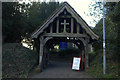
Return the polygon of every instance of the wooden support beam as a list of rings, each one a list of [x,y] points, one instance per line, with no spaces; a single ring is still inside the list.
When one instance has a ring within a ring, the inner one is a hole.
[[[86,49],[87,51],[86,46],[84,46],[85,50],[84,54],[85,52],[85,71],[87,67],[86,68],[87,64],[86,52],[87,53]]]
[[[63,16],[65,15],[61,16],[58,17],[60,18],[74,18],[71,16],[67,15]]]
[[[85,38],[86,42],[86,52],[85,50],[86,54],[85,52],[86,56],[85,54],[86,62],[86,68],[88,68],[89,67],[88,62],[89,58],[88,60],[88,40],[89,42],[88,38]]]
[[[56,31],[57,29],[56,33],[59,33],[59,20],[57,18],[57,28]]]
[[[79,34],[79,31],[80,27],[78,23],[77,24],[77,34]]]
[[[43,54],[43,45],[44,47],[43,41],[43,37],[44,36],[40,37],[40,45],[39,58],[39,63],[40,69],[42,72],[42,66]]]
[[[85,29],[83,29],[83,34],[87,34],[85,32]]]
[[[74,23],[73,18],[71,18],[71,33],[73,33],[73,25],[74,27],[73,21]]]
[[[47,33],[42,36],[49,37],[67,37],[65,36],[70,37],[88,37],[88,36],[84,34],[80,34],[72,33],[74,34],[70,33],[51,33],[53,34],[49,33]]]
[[[85,52],[84,54],[84,49],[82,49],[82,60],[83,64],[82,63],[83,67],[83,70],[85,66],[84,65],[85,64],[84,60],[84,56]]]
[[[50,33],[53,33],[53,26],[51,24],[50,29]]]
[[[47,55],[49,50],[48,49],[47,45],[44,46],[44,50],[43,61],[43,68],[46,68],[47,64],[47,59],[48,55]]]

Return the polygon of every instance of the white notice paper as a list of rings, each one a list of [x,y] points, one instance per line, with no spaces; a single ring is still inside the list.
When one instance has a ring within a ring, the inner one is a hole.
[[[77,57],[74,57],[73,60],[72,69],[76,70],[80,70],[80,62],[81,58]]]

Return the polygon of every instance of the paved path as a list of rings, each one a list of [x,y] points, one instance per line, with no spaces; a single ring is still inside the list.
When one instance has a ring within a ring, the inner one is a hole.
[[[46,69],[44,69],[41,73],[37,74],[33,74],[29,75],[29,78],[93,78],[85,72],[83,71],[75,71],[71,69],[71,64],[69,63],[55,62],[51,62]]]

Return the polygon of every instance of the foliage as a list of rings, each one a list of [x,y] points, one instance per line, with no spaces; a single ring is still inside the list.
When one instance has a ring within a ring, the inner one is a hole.
[[[93,50],[92,52],[88,52],[89,59],[89,63],[90,63],[93,61],[96,56],[96,54]],[[91,64],[89,64],[89,65],[90,65]]]
[[[86,71],[94,77],[97,78],[103,78],[107,79],[112,78],[117,78],[115,79],[120,78],[119,73],[118,75],[118,70],[119,66],[118,68],[118,63],[113,61],[110,59],[108,58],[110,58],[108,54],[106,55],[107,57],[106,64],[107,62],[106,67],[106,73],[104,76],[103,71],[102,56],[103,58],[102,53],[98,53],[91,63],[90,66]]]
[[[21,40],[26,39],[26,41],[31,42],[32,42],[30,36],[33,31],[38,27],[43,24],[43,20],[44,22],[55,10],[59,5],[59,3],[57,2],[32,2],[27,4],[23,3],[21,4],[17,2],[3,2],[2,5],[2,11],[3,9],[2,14],[3,14],[2,17],[3,36],[4,40],[2,41],[7,42],[21,42]]]
[[[89,55],[95,55],[95,52],[88,52]]]
[[[80,53],[79,49],[73,48],[66,48],[68,49],[58,51],[58,52],[54,50],[50,51],[50,58],[51,60],[60,61],[68,62],[72,62],[74,56],[75,58],[75,56],[78,57],[79,55],[79,51]]]
[[[120,73],[119,67],[120,65],[118,61],[120,61],[119,57],[120,55],[120,36],[119,38],[120,32],[120,26],[119,28],[120,24],[120,2],[109,3],[107,2],[105,6],[106,11],[105,12],[105,28],[106,32],[105,30],[106,36],[105,34],[106,38],[106,55],[109,55],[106,58],[110,61],[107,61],[107,69],[108,67],[107,71],[115,72],[113,71],[115,70],[117,70],[115,71],[119,73],[115,73],[118,76],[120,76],[119,74],[120,74],[119,71]],[[102,50],[103,38],[103,20],[101,19],[96,25],[94,29],[93,29],[96,34],[98,34],[99,38],[100,37],[98,41],[93,44],[94,49],[96,54],[100,56],[99,54],[104,54],[99,50]],[[97,72],[97,73],[101,74],[97,76],[106,77],[111,77],[109,76],[116,77],[112,75],[114,74],[114,73],[112,74],[113,73],[108,73],[108,74],[104,76],[103,74],[102,76],[102,71],[101,72]],[[115,65],[115,68],[114,69],[109,66],[114,66],[114,64],[115,63],[119,65]],[[97,66],[101,66],[102,64],[102,63],[98,65],[96,61],[96,64],[93,65]],[[95,69],[93,70],[96,71],[94,66],[90,67],[92,68],[91,70]],[[99,68],[98,67],[99,71],[103,69],[101,68],[103,67]],[[93,62],[97,60],[99,63],[99,60],[95,59]],[[99,6],[96,5],[96,7],[100,8],[99,7]],[[92,73],[96,74],[96,72],[94,72]],[[109,64],[112,63],[113,65]]]
[[[97,1],[98,0],[94,0],[90,3],[92,4],[87,5],[89,6],[89,11],[90,13],[86,15],[89,16],[95,16],[91,19],[94,19],[89,22],[93,23],[98,23],[99,21],[102,17],[102,12],[103,14],[102,9],[102,3]]]
[[[65,56],[66,55],[67,56],[72,54],[79,53],[79,49],[73,48],[66,48],[68,49],[58,51],[58,52],[54,50],[53,50],[49,53],[54,54],[58,54],[62,56],[62,55]]]
[[[14,2],[16,3],[12,2],[11,3],[9,2],[5,3],[4,1],[2,4],[2,24],[3,28],[1,29],[3,29],[3,33],[4,41],[7,42],[11,41],[12,43],[14,41],[19,42],[21,40],[20,37],[21,33],[20,29],[24,27],[20,26],[22,23],[21,24],[22,19],[21,16],[22,18],[20,11],[19,12],[20,4],[19,6],[18,2]]]
[[[105,21],[105,25],[106,29],[105,27],[106,33],[105,31],[106,35],[106,50],[108,50],[110,55],[115,57],[113,58],[115,59],[119,59],[117,58],[119,54],[120,53],[118,53],[120,49],[119,50],[120,46],[119,48],[120,41],[118,40],[120,39],[118,35],[120,32],[119,28],[120,22],[120,13],[119,15],[120,11],[119,8],[120,10],[120,2],[118,3],[106,3],[106,14]],[[95,32],[99,35],[100,39],[94,44],[93,43],[95,50],[96,51],[100,49],[102,49],[103,38],[102,34],[103,36],[103,32],[102,27],[103,27],[102,20],[102,19],[101,19],[94,29]]]
[[[3,44],[2,60],[2,77],[5,78],[27,78],[28,76],[29,71],[37,64],[37,55],[35,54],[38,54],[24,47],[19,43],[5,43],[7,44]]]

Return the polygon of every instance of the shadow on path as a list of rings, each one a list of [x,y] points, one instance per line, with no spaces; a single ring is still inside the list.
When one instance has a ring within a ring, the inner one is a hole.
[[[51,61],[49,65],[48,65],[46,69],[44,69],[41,73],[35,74],[36,73],[29,75],[29,78],[91,78],[93,77],[89,75],[84,71],[75,71],[71,69],[71,65],[72,67],[71,63],[67,63],[59,62]]]

